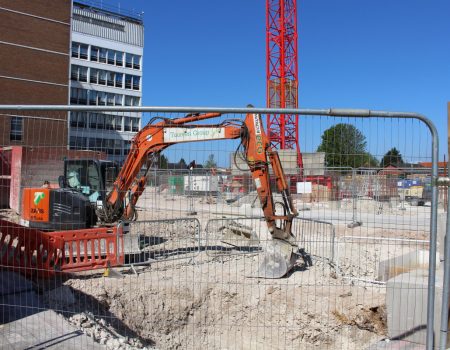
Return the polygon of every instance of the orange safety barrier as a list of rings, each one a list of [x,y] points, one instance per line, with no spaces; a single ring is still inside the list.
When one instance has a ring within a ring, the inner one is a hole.
[[[61,238],[56,237],[46,234],[39,230],[26,227],[4,220],[0,220],[0,264],[24,274],[43,278],[52,276],[55,272],[60,270],[62,251],[64,244]]]
[[[48,234],[64,241],[64,246],[62,252],[62,260],[61,271],[68,272],[84,271],[121,265],[124,263],[123,242],[123,233],[122,226],[109,228],[106,227],[87,229],[74,230],[53,232]]]
[[[50,232],[43,232],[39,230],[22,226],[5,220],[0,220],[0,264],[24,274],[41,278],[48,278],[59,272],[69,272],[84,271],[122,265],[124,261],[123,244],[123,233],[122,226],[110,228],[99,228]]]

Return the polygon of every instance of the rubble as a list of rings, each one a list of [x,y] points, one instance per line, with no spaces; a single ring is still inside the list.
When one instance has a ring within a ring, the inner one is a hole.
[[[143,343],[137,338],[132,338],[120,336],[106,320],[102,318],[96,317],[90,312],[82,312],[73,315],[68,318],[69,322],[99,343],[105,345],[108,350],[136,350],[140,349],[145,350],[156,350],[156,348],[152,347],[143,346]]]

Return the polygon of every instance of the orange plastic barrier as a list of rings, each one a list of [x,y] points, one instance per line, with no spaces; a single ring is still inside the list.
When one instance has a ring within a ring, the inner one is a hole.
[[[109,228],[97,228],[76,230],[52,232],[47,234],[62,240],[64,245],[62,251],[62,260],[61,271],[67,272],[84,271],[121,265],[124,263],[123,244],[123,235],[122,226]]]
[[[43,278],[49,277],[60,270],[63,242],[60,238],[45,234],[39,230],[26,227],[4,220],[0,220],[0,262],[2,266],[6,266],[26,275],[31,275]]]
[[[123,244],[123,232],[122,227],[85,229],[53,232],[43,232],[39,230],[26,227],[4,220],[0,220],[0,264],[24,274],[44,278],[48,278],[59,272],[69,272],[84,271],[122,265],[124,261]]]

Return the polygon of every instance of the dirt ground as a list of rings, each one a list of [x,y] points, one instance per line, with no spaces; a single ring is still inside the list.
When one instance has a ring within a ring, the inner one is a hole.
[[[240,249],[224,244],[217,235],[217,229],[205,229],[220,226],[220,220],[239,220],[239,216],[258,215],[261,210],[248,203],[237,206],[206,197],[196,198],[191,203],[189,198],[161,193],[148,187],[139,202],[139,222],[131,224],[131,234],[144,236],[146,256],[140,256],[136,262],[153,259],[148,266],[116,268],[114,278],[103,277],[101,272],[74,274],[63,283],[72,289],[77,300],[77,310],[70,311],[89,313],[114,326],[118,334],[132,333],[135,338],[134,342],[157,349],[364,349],[387,336],[385,297],[385,286],[377,281],[379,261],[419,249],[426,249],[426,245],[385,241],[379,238],[427,239],[427,232],[419,228],[384,228],[381,214],[381,225],[348,227],[352,206],[345,204],[335,210],[335,215],[346,214],[345,219],[333,225],[299,226],[295,230],[307,237],[307,249],[313,259],[313,266],[298,266],[282,279],[263,279],[254,277],[262,257],[261,250],[248,248]],[[263,251],[270,240],[264,221],[243,219],[242,224],[253,226]],[[379,215],[379,205],[366,202],[357,209],[369,215]],[[397,212],[402,216],[414,218],[419,209],[419,215],[426,215],[428,209],[408,208]],[[332,205],[316,203],[307,210],[328,210]],[[110,346],[111,349],[133,349],[130,347]],[[388,212],[396,214],[398,208],[390,208]],[[174,220],[181,217],[188,219],[179,221]],[[369,237],[363,240],[351,237]]]
[[[142,268],[137,275],[126,271],[123,278],[73,278],[65,283],[85,295],[92,297],[146,341],[161,349],[232,349],[301,349],[312,348],[323,349],[330,348],[361,349],[386,336],[386,321],[383,288],[376,286],[366,287],[343,280],[329,264],[319,262],[305,270],[298,269],[285,278],[276,280],[259,279],[248,277],[258,263],[258,256],[212,257],[203,251],[193,262],[179,261],[153,264],[150,268]]]
[[[337,349],[364,349],[387,336],[385,300],[385,286],[377,281],[379,261],[426,247],[396,242],[383,241],[379,238],[427,239],[427,231],[363,226],[350,229],[345,221],[334,226],[334,232],[326,226],[298,227],[298,231],[317,231],[315,238],[309,240],[309,250],[313,255],[314,265],[309,267],[299,266],[284,278],[273,280],[254,278],[261,259],[261,252],[227,247],[211,232],[204,227],[220,227],[222,221],[244,215],[248,207],[227,205],[206,197],[194,199],[195,215],[187,215],[192,208],[189,198],[148,191],[139,203],[139,221],[133,229],[141,234],[157,237],[147,248],[151,251],[178,251],[181,246],[194,248],[198,245],[200,252],[188,249],[177,255],[168,256],[172,260],[158,259],[147,267],[138,267],[133,273],[127,268],[122,269],[122,278],[107,278],[96,276],[88,279],[74,277],[65,283],[83,295],[89,295],[143,339],[141,340],[159,349]],[[268,243],[269,236],[264,222],[242,219],[241,223],[252,227],[261,239],[260,247]],[[380,207],[366,202],[359,210],[376,214]],[[169,221],[180,217],[191,218],[184,222]],[[374,238],[367,240],[351,240],[353,236]],[[414,217],[414,213],[399,211],[403,215]],[[337,214],[351,209],[338,207]],[[251,209],[253,214],[259,212],[257,207]],[[212,225],[208,220],[216,220],[216,226]]]

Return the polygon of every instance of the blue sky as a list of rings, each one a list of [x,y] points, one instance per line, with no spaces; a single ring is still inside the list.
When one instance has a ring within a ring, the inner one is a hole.
[[[441,146],[440,157],[446,152],[443,143],[447,138],[447,102],[450,98],[450,0],[375,0],[298,0],[299,30],[299,106],[306,108],[358,108],[418,112],[426,115],[435,123],[440,131]],[[265,1],[247,0],[210,1],[204,0],[180,0],[164,1],[130,0],[120,6],[144,11],[145,35],[143,95],[143,105],[241,107],[251,103],[256,106],[265,107]],[[300,125],[301,147],[312,152],[320,141],[320,136],[309,133],[302,135],[302,125]],[[395,135],[385,144],[395,143],[404,144],[403,153],[415,153],[407,149],[410,141],[396,139]],[[370,127],[362,132],[372,140],[378,137]],[[112,5],[118,2],[102,0]]]

